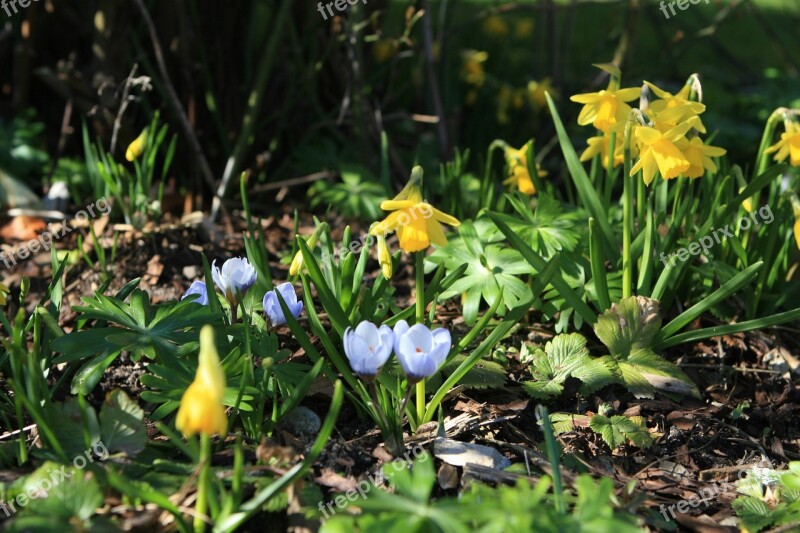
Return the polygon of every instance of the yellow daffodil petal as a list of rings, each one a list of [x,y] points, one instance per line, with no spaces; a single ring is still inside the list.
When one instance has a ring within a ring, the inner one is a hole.
[[[427,227],[427,232],[430,242],[439,246],[447,246],[447,240],[441,224],[434,219],[432,220],[428,220],[426,225]]]
[[[380,209],[387,211],[392,211],[411,208],[417,202],[408,198],[407,200],[386,200],[380,203]]]
[[[460,226],[460,221],[451,215],[444,213],[436,208],[432,208],[433,212],[433,217],[436,221],[456,227]]]

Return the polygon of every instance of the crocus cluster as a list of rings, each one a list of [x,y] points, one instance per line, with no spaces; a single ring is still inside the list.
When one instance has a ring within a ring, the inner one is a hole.
[[[378,376],[393,350],[410,384],[414,384],[434,374],[444,362],[451,348],[451,333],[442,327],[432,331],[423,324],[409,325],[404,319],[395,324],[394,331],[385,325],[378,327],[369,321],[362,321],[355,329],[347,328],[343,336],[344,350],[354,372],[364,381],[371,382]]]

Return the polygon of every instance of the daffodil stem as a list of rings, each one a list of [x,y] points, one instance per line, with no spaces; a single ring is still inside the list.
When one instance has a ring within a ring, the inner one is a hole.
[[[623,152],[624,156],[623,177],[623,245],[622,262],[623,274],[622,295],[624,299],[632,295],[632,288],[633,268],[631,254],[632,227],[634,218],[634,209],[633,204],[635,184],[635,177],[630,177],[631,163],[631,135],[632,125],[629,119],[625,129]]]
[[[425,319],[424,280],[424,251],[415,252],[416,296],[416,324],[424,324]],[[424,416],[425,410],[425,381],[424,379],[416,384],[416,396],[417,418],[420,422]]]
[[[201,533],[205,531],[206,525],[205,518],[207,507],[209,486],[211,445],[209,435],[201,432],[200,449],[200,457],[198,486],[194,522],[194,529],[195,533]]]

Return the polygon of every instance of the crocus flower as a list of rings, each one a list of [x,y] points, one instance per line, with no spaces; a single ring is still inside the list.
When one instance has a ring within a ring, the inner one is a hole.
[[[208,305],[209,300],[208,299],[207,288],[205,282],[201,281],[194,281],[181,298],[183,300],[192,295],[200,295],[194,302],[202,305]]]
[[[390,356],[394,345],[394,334],[389,326],[383,325],[379,328],[373,323],[363,320],[354,330],[348,327],[345,331],[343,338],[344,350],[354,372],[367,381],[372,381],[379,372]]]
[[[199,364],[195,378],[185,392],[181,400],[176,420],[176,428],[188,437],[198,433],[209,435],[218,434],[227,435],[227,420],[225,410],[222,401],[226,382],[225,377],[214,342],[214,332],[211,326],[205,325],[200,332],[200,343]]]
[[[395,340],[394,351],[410,383],[416,383],[434,374],[446,359],[451,347],[451,336],[448,330],[441,328],[432,331],[422,323],[410,327],[405,320],[401,320],[394,327]]]
[[[276,295],[276,291],[280,293],[293,317],[296,318],[300,315],[303,309],[303,302],[298,300],[294,287],[290,282],[279,284],[274,291],[269,291],[264,295],[263,302],[264,311],[273,327],[288,323]]]
[[[215,266],[216,260],[212,263],[212,276],[215,283],[225,297],[228,302],[232,304],[240,302],[245,292],[256,282],[257,274],[255,270],[246,258],[240,258],[236,257],[225,261],[221,269]]]
[[[5,305],[7,300],[7,296],[10,292],[9,287],[2,283],[0,283],[0,305]]]
[[[384,220],[372,226],[370,233],[376,236],[380,234],[386,235],[397,230],[400,248],[407,253],[418,252],[426,249],[433,243],[443,247],[448,243],[441,225],[443,223],[458,227],[461,223],[454,217],[438,210],[422,200],[420,188],[416,183],[421,179],[422,171],[421,167],[415,167],[412,171],[412,178],[408,185],[393,199],[382,202],[380,206],[382,210],[393,211]]]

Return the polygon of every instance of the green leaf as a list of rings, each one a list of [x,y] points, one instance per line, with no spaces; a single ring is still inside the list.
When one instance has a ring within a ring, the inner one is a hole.
[[[101,431],[101,439],[110,453],[123,452],[129,456],[133,456],[143,450],[147,441],[147,432],[143,422],[144,412],[123,390],[114,390],[108,396],[101,409],[99,416]]]
[[[506,379],[506,373],[503,366],[493,361],[482,359],[477,362],[466,374],[460,381],[459,385],[469,388],[478,389],[485,389],[500,388],[504,386]],[[452,374],[467,358],[462,355],[457,355],[442,366],[441,371],[446,376]]]

